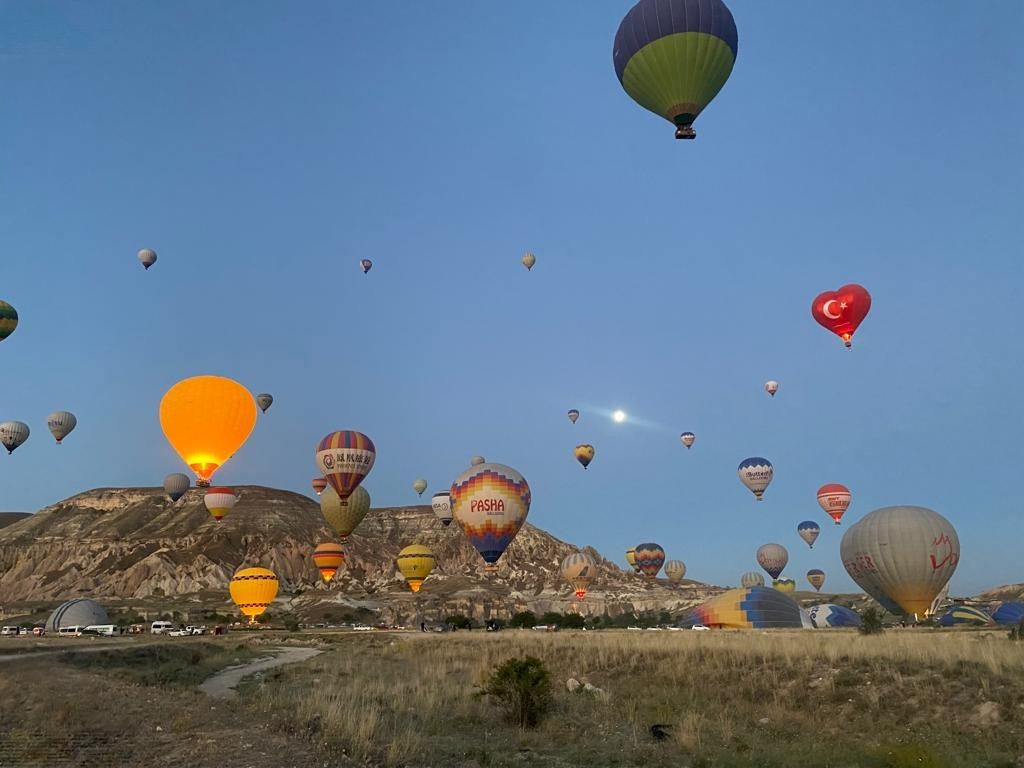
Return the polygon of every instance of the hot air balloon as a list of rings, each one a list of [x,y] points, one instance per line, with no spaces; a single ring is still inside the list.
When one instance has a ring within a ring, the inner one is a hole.
[[[233,509],[237,502],[237,496],[231,488],[225,487],[210,487],[204,495],[204,502],[209,512],[217,522],[221,521],[223,517]]]
[[[662,547],[655,543],[643,543],[636,546],[634,555],[636,560],[637,568],[650,580],[654,580],[661,569],[665,561],[665,552]]]
[[[858,284],[847,284],[835,291],[827,291],[818,295],[812,303],[811,309],[813,318],[824,327],[842,338],[847,348],[852,347],[852,337],[871,308],[871,297],[867,290]]]
[[[313,479],[311,483],[313,489],[318,496],[321,495],[324,490],[328,484],[326,480],[321,476]]]
[[[427,480],[420,478],[414,481],[412,486],[414,490],[418,495],[422,496],[422,494],[426,489],[428,485]]]
[[[738,35],[731,12],[722,0],[640,0],[623,19],[615,36],[613,58],[616,75],[627,94],[642,107],[672,122],[676,127],[676,139],[692,139],[697,136],[691,124],[723,87],[731,72],[737,55]]]
[[[791,593],[795,592],[796,584],[794,580],[787,578],[773,580],[773,588],[784,593]]]
[[[686,571],[686,566],[681,560],[670,560],[665,562],[664,567],[664,572],[668,581],[673,584],[677,584],[681,582],[685,575]]]
[[[49,430],[55,439],[57,444],[61,444],[62,440],[75,429],[77,423],[77,419],[73,413],[66,411],[57,411],[50,414],[47,418],[47,425]]]
[[[992,614],[992,619],[997,623],[1004,626],[1012,626],[1017,625],[1024,621],[1024,603],[1020,602],[1003,602]]]
[[[482,456],[477,455],[472,457],[470,463],[471,466],[477,466],[486,463],[486,459]]]
[[[268,569],[260,567],[251,567],[239,570],[234,575],[229,584],[229,592],[232,599],[243,615],[248,616],[251,624],[255,623],[256,617],[263,614],[276,597],[278,590],[278,580],[274,573]]]
[[[806,575],[807,581],[819,592],[825,581],[825,573],[819,569],[810,569]]]
[[[804,521],[798,524],[797,531],[799,536],[812,548],[814,543],[820,534],[820,527],[815,521]]]
[[[534,254],[530,252],[526,252],[522,258],[522,263],[528,270],[532,270],[532,268],[536,262],[536,258]]]
[[[432,508],[435,514],[444,527],[448,527],[453,519],[451,508],[450,493],[447,491],[435,493],[432,498]]]
[[[993,626],[995,623],[990,615],[980,608],[964,605],[957,605],[948,611],[939,618],[937,623],[941,626],[946,627],[958,625],[975,626]]]
[[[770,396],[774,397],[779,388],[779,382],[772,380],[770,380],[765,383],[764,387],[767,392]]]
[[[345,558],[345,553],[343,548],[340,544],[332,542],[327,542],[316,545],[312,558],[324,582],[329,584],[338,570],[344,566]]]
[[[183,496],[189,489],[191,485],[191,481],[190,477],[182,473],[173,473],[166,476],[163,483],[163,488],[172,502],[175,502]]]
[[[586,469],[593,459],[595,455],[595,450],[593,446],[588,444],[579,444],[574,450],[574,454],[577,461]]]
[[[767,459],[759,457],[751,457],[744,460],[739,464],[738,473],[741,482],[754,494],[757,501],[762,501],[764,492],[773,479],[774,472],[773,465]]]
[[[754,586],[765,586],[765,578],[758,573],[751,571],[743,574],[741,577],[740,583],[742,587],[746,588]]]
[[[572,409],[568,411],[568,417],[573,424],[575,424],[580,416],[580,412],[576,409]]]
[[[639,568],[636,562],[635,555],[636,547],[632,547],[627,549],[625,553],[625,558],[628,564],[634,571],[634,572],[639,573]]]
[[[830,483],[822,486],[818,489],[817,496],[818,503],[822,508],[834,521],[836,525],[840,524],[841,519],[851,503],[852,495],[848,488],[840,484]]]
[[[689,616],[688,622],[714,628],[758,629],[779,628],[801,628],[802,620],[799,606],[792,598],[776,589],[760,586],[728,590],[694,609]]]
[[[11,335],[18,325],[18,314],[14,307],[5,301],[0,300],[0,341],[2,341]]]
[[[684,432],[680,435],[680,439],[683,445],[687,446],[687,449],[691,448],[695,441],[695,437],[694,433],[690,432]]]
[[[374,263],[369,259],[365,259],[360,260],[360,265],[362,270],[364,274],[368,273],[371,269]]]
[[[317,467],[338,495],[343,506],[347,503],[347,499],[359,485],[372,468],[376,457],[375,447],[370,438],[359,432],[347,430],[333,432],[324,437],[317,446],[315,455]]]
[[[861,617],[854,611],[846,607],[833,604],[819,604],[809,608],[808,613],[815,628],[857,627],[862,624]]]
[[[343,543],[347,541],[349,536],[366,516],[370,509],[371,501],[369,493],[363,487],[358,487],[350,494],[347,504],[342,504],[338,495],[333,488],[327,486],[320,496],[320,504],[322,513],[325,519],[338,535]]]
[[[250,392],[240,384],[228,378],[206,375],[185,379],[173,385],[162,398],[159,409],[160,422],[165,436],[170,444],[197,476],[199,486],[209,486],[212,474],[237,452],[246,441],[255,425],[257,416],[255,402]]]
[[[18,421],[6,421],[0,424],[0,443],[7,449],[10,454],[27,440],[30,434],[30,429],[26,423]]]
[[[451,484],[450,496],[453,516],[459,523],[465,535],[483,558],[488,572],[496,572],[498,560],[518,533],[528,514],[531,501],[530,488],[521,474],[510,467],[494,463],[484,463],[470,467]]]
[[[960,556],[960,547],[956,531],[948,520],[932,510],[917,506],[890,506],[873,511],[849,528],[842,539],[840,551],[844,566],[851,577],[865,592],[894,614],[925,615],[933,600],[954,573]]]
[[[412,592],[418,593],[424,580],[429,576],[435,566],[435,557],[433,553],[428,547],[418,544],[413,544],[402,549],[398,555],[396,561],[398,569],[407,582]]]
[[[582,552],[575,552],[566,556],[561,563],[561,575],[573,588],[577,599],[581,601],[585,598],[587,592],[597,575],[597,565],[595,561],[589,554]]]
[[[788,563],[788,551],[781,545],[773,543],[767,543],[758,548],[756,555],[756,559],[758,563],[769,575],[772,579],[777,579]]]
[[[265,413],[273,403],[274,399],[272,395],[267,393],[261,393],[256,396],[256,402],[262,412]]]
[[[158,257],[155,251],[151,249],[145,248],[138,251],[137,257],[144,267],[147,270],[156,263]]]

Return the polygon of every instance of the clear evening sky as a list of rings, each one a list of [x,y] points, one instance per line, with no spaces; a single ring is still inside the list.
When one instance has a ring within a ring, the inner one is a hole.
[[[95,486],[155,485],[184,466],[162,436],[156,412],[164,390],[181,378],[206,372],[228,376],[277,398],[243,449],[216,476],[221,484],[264,484],[309,493],[315,443],[329,430],[355,428],[374,438],[379,458],[366,484],[376,505],[416,504],[411,482],[425,476],[432,492],[447,486],[476,453],[520,469],[534,490],[530,521],[575,544],[590,544],[620,563],[627,545],[656,540],[698,580],[735,585],[764,541],[784,543],[798,584],[810,566],[827,571],[826,591],[854,589],[837,556],[840,533],[870,510],[890,504],[921,504],[945,514],[959,530],[963,556],[951,590],[960,595],[1023,579],[1020,450],[1024,120],[1021,2],[729,2],[739,30],[739,56],[730,81],[696,124],[696,142],[674,141],[671,125],[638,107],[623,92],[612,69],[612,39],[629,0],[395,3],[125,2],[0,2],[0,297],[17,307],[22,325],[0,347],[0,418],[27,421],[33,437],[11,456],[0,455],[0,510],[31,511]],[[850,351],[811,318],[812,297],[849,281],[866,285],[874,301]],[[738,482],[736,464],[756,454],[773,460],[777,476],[761,504]],[[824,482],[844,482],[855,498],[840,529],[816,505],[815,490]],[[45,415],[58,408],[77,413],[79,428],[58,448],[46,430]],[[811,517],[823,527],[813,552],[796,535],[796,524]],[[576,442],[594,443],[598,454],[587,472],[571,456]],[[146,273],[134,256],[143,246],[157,250],[160,261]],[[538,255],[531,273],[518,261],[526,249]],[[692,451],[678,443],[684,429],[697,433]],[[761,388],[767,378],[782,383],[774,400]],[[631,415],[624,425],[610,422],[615,407]],[[364,277],[357,262],[366,256],[376,265]]]

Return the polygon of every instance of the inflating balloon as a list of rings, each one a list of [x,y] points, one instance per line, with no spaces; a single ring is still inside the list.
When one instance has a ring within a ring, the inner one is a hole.
[[[316,545],[312,557],[313,561],[325,583],[330,583],[337,571],[344,566],[345,558],[345,553],[343,548],[340,544],[332,542],[327,542]]]
[[[833,519],[836,525],[841,524],[841,519],[851,503],[852,495],[848,488],[840,484],[830,483],[822,486],[818,489],[817,500],[822,509]]]
[[[777,579],[788,563],[788,551],[781,545],[773,543],[767,543],[758,548],[756,555],[756,559],[758,563],[769,575],[772,579]]]
[[[742,461],[738,467],[738,476],[741,481],[754,495],[757,501],[762,501],[764,492],[772,481],[774,474],[773,465],[767,459],[759,457],[751,457]]]
[[[23,422],[17,421],[7,421],[0,424],[0,442],[7,450],[10,455],[29,438],[30,432],[29,426]]]
[[[325,436],[317,446],[315,454],[317,467],[336,492],[343,507],[347,502],[348,498],[372,469],[376,456],[375,446],[368,436],[356,431],[347,430],[333,432]]]
[[[435,556],[429,548],[423,545],[415,544],[406,547],[401,550],[396,560],[397,567],[407,582],[412,592],[418,593],[424,580],[429,576],[436,564]]]
[[[681,582],[685,575],[686,571],[686,566],[681,560],[667,560],[664,565],[664,572],[668,581],[673,584],[677,584]]]
[[[182,473],[174,473],[166,476],[163,483],[163,488],[172,502],[175,502],[183,496],[189,489],[191,485],[191,477]]]
[[[590,586],[597,576],[597,565],[594,559],[589,554],[582,552],[577,552],[566,555],[561,564],[561,576],[573,587],[576,598],[581,601],[584,599]]]
[[[346,542],[349,536],[362,521],[370,510],[371,500],[369,493],[362,487],[356,487],[344,505],[336,492],[332,487],[326,487],[320,496],[321,511],[328,524],[333,528],[340,538],[342,543]]]
[[[819,592],[825,581],[825,573],[819,569],[812,569],[807,572],[806,577],[809,583]]]
[[[687,449],[691,448],[695,441],[695,437],[694,433],[690,432],[684,432],[680,435],[680,439],[683,445],[685,445]]]
[[[204,495],[204,503],[210,513],[217,522],[221,521],[223,517],[233,509],[237,502],[237,496],[231,488],[223,487],[210,487]]]
[[[933,601],[956,570],[960,554],[959,540],[956,531],[947,519],[930,509],[916,506],[890,506],[873,511],[849,528],[842,539],[840,551],[844,566],[851,577],[865,592],[894,614],[912,614],[919,617],[925,616]]]
[[[155,264],[158,258],[156,252],[151,249],[145,248],[137,252],[137,257],[144,267],[147,272],[149,268]]]
[[[664,564],[666,558],[664,549],[656,543],[644,543],[637,545],[634,554],[638,570],[642,572],[649,580],[654,580]]]
[[[47,418],[47,427],[55,439],[57,444],[61,444],[63,439],[74,430],[77,424],[77,418],[73,413],[66,411],[57,411],[50,414]]]
[[[854,611],[846,607],[832,604],[819,604],[809,608],[808,613],[815,628],[857,627],[862,624],[861,617]]]
[[[238,451],[248,438],[256,422],[257,410],[253,397],[245,387],[230,379],[217,376],[197,376],[175,383],[162,398],[159,409],[160,422],[166,439],[195,474],[200,486],[208,486],[213,473]]]
[[[574,454],[577,461],[586,469],[593,459],[595,455],[595,450],[593,446],[588,444],[579,444],[574,450]]]
[[[941,626],[946,627],[958,625],[975,626],[991,626],[995,624],[993,618],[981,608],[963,605],[958,605],[949,610],[938,619],[937,623]]]
[[[625,15],[615,36],[613,55],[615,72],[626,93],[641,106],[673,123],[676,139],[692,139],[697,136],[691,124],[723,87],[731,72],[737,55],[738,37],[732,14],[721,0],[641,0]]]
[[[528,514],[531,502],[531,491],[525,479],[518,471],[504,465],[493,463],[483,463],[469,468],[454,481],[450,490],[450,497],[453,516],[459,522],[464,534],[484,559],[487,572],[497,572],[497,562],[520,530]]]
[[[827,291],[818,295],[812,303],[811,311],[815,320],[824,327],[842,338],[847,348],[851,348],[853,335],[870,310],[871,304],[871,297],[867,290],[858,284],[847,284],[835,291]]]
[[[248,616],[251,624],[255,623],[256,617],[264,613],[277,595],[279,584],[276,575],[269,569],[258,567],[240,569],[234,575],[229,584],[229,592],[232,599],[243,615]]]
[[[449,491],[435,493],[432,498],[432,508],[436,516],[444,527],[448,527],[452,521],[453,517],[451,507],[450,493]]]
[[[262,412],[265,413],[270,407],[274,401],[273,396],[267,393],[261,393],[256,396],[256,402]]]
[[[814,543],[820,534],[820,527],[815,521],[804,521],[798,524],[797,531],[799,536],[812,548]]]
[[[18,314],[14,307],[5,301],[0,300],[0,341],[2,341],[10,336],[14,331],[18,324]]]
[[[802,620],[799,606],[793,599],[779,590],[763,586],[752,586],[727,591],[694,609],[689,617],[689,622],[713,628],[758,629],[781,628],[801,628]]]

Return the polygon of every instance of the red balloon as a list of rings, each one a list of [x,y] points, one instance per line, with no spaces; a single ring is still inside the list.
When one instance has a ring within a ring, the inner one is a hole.
[[[813,300],[811,309],[812,315],[817,322],[842,338],[847,348],[851,346],[852,336],[870,310],[871,296],[865,288],[857,284],[847,284],[835,291],[827,291],[819,295]]]

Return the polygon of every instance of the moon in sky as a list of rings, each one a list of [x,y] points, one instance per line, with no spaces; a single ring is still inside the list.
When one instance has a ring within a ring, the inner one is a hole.
[[[615,410],[612,415],[612,419],[617,423],[621,423],[625,421],[627,417],[626,413],[622,410]]]
[[[835,299],[825,302],[822,308],[822,311],[825,316],[830,319],[839,319],[841,315],[839,314],[832,314],[829,307],[833,304],[837,303]]]

